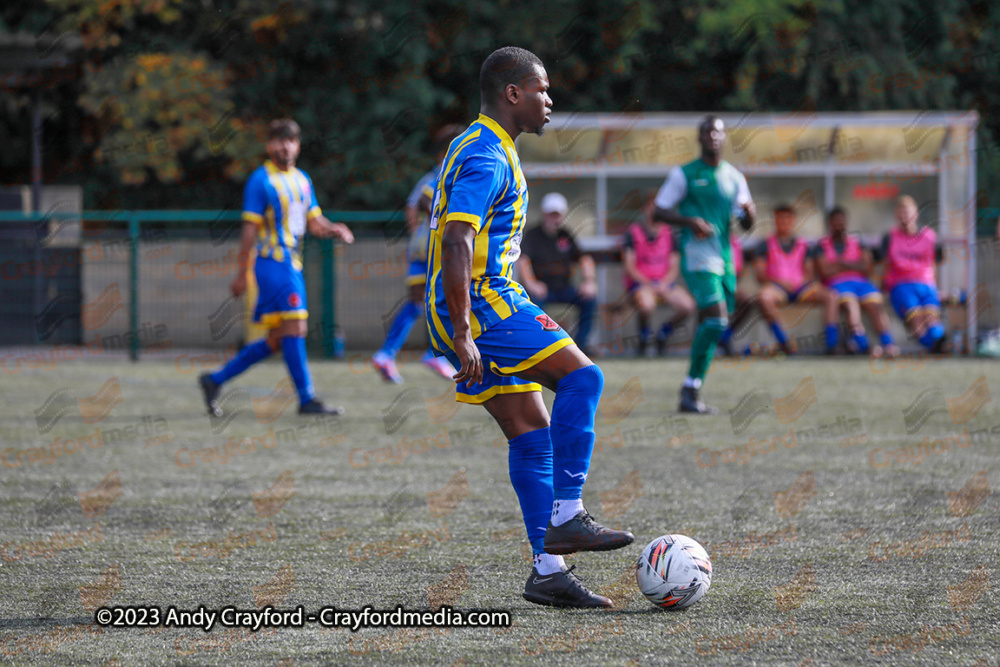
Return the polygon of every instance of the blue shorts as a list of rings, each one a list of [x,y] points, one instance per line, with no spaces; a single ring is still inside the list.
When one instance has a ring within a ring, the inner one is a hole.
[[[280,262],[270,258],[257,257],[254,268],[258,289],[258,297],[253,316],[253,320],[271,328],[275,327],[284,320],[306,319],[308,315],[305,284],[302,272],[294,267],[290,259]]]
[[[475,339],[483,364],[483,382],[470,387],[466,381],[457,385],[456,401],[464,403],[481,404],[498,394],[541,391],[541,385],[516,377],[516,373],[532,367],[561,349],[575,343],[572,338],[535,304],[529,303],[507,318],[494,325]],[[461,369],[461,363],[453,350],[447,349],[444,355],[456,369]]]
[[[812,281],[805,282],[796,289],[790,292],[782,285],[776,282],[772,284],[784,293],[786,303],[792,304],[797,302],[807,295],[812,293],[816,288],[816,283]]]
[[[425,284],[427,279],[427,274],[428,264],[424,261],[410,261],[406,282],[407,285]]]
[[[839,294],[839,301],[849,300],[852,296],[862,303],[871,302],[880,302],[882,298],[880,292],[870,281],[864,280],[850,279],[830,284],[829,288]]]
[[[904,283],[895,286],[890,293],[890,300],[898,316],[905,321],[915,315],[922,310],[940,310],[940,301],[936,287],[921,283]]]

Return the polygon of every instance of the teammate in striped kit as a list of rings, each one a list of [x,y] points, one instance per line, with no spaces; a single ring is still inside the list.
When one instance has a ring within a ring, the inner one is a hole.
[[[247,345],[227,364],[213,373],[201,374],[199,381],[209,414],[218,417],[223,415],[218,400],[222,385],[281,349],[299,398],[299,413],[310,415],[341,414],[343,408],[329,406],[315,396],[307,359],[305,342],[308,314],[301,256],[298,250],[300,239],[308,232],[321,238],[336,238],[348,243],[353,243],[353,234],[344,224],[331,222],[322,215],[311,180],[305,172],[296,168],[295,163],[300,150],[300,128],[292,119],[278,119],[270,124],[267,151],[269,159],[251,174],[244,191],[243,226],[238,257],[239,268],[230,288],[235,297],[241,296],[247,289],[247,265],[253,246],[257,249],[254,269],[258,290],[253,320],[268,327],[267,337]]]
[[[509,46],[495,51],[485,60],[480,73],[481,111],[479,118],[453,142],[445,158],[432,209],[426,308],[432,345],[456,366],[457,401],[483,405],[497,422],[509,442],[509,475],[519,501],[535,561],[522,596],[535,604],[577,607],[609,607],[612,601],[589,591],[563,560],[561,554],[622,548],[635,540],[630,532],[611,530],[597,524],[582,504],[582,487],[586,481],[595,440],[594,419],[603,387],[603,374],[552,319],[528,299],[524,288],[512,279],[513,264],[518,258],[529,198],[514,140],[521,132],[542,134],[550,112],[549,81],[541,60],[526,50]],[[541,397],[542,385],[555,391],[551,420]]]
[[[429,213],[444,156],[452,140],[465,129],[459,125],[448,125],[437,131],[434,136],[436,165],[423,176],[408,196],[405,208],[406,222],[410,235],[407,251],[409,269],[406,281],[409,299],[395,316],[381,348],[372,356],[372,364],[387,382],[399,384],[405,381],[398,371],[395,361],[413,326],[422,313],[427,277],[427,252],[429,240]],[[440,376],[450,380],[456,370],[442,357],[435,356],[432,349],[428,349],[421,359],[422,363]]]

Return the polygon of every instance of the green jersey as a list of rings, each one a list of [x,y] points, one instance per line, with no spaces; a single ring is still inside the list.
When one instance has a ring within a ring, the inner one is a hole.
[[[745,204],[752,200],[744,175],[724,159],[716,168],[708,165],[699,158],[681,167],[675,167],[657,194],[656,205],[662,209],[676,209],[682,216],[702,218],[713,228],[713,235],[704,239],[698,239],[689,228],[682,229],[680,235],[681,267],[684,272],[705,272],[719,275],[734,274],[730,236],[731,217]]]

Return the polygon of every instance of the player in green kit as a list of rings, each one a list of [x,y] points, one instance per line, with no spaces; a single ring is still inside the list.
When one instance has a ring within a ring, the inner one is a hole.
[[[736,281],[730,239],[731,222],[735,215],[744,230],[752,229],[756,210],[744,176],[721,156],[727,136],[723,121],[715,116],[707,116],[699,126],[698,139],[702,150],[701,157],[683,166],[674,168],[657,195],[655,218],[680,227],[681,272],[698,308],[699,325],[692,342],[690,368],[681,390],[679,410],[686,413],[715,414],[718,410],[703,403],[700,398],[700,389],[720,338],[728,326],[728,316],[735,306]]]

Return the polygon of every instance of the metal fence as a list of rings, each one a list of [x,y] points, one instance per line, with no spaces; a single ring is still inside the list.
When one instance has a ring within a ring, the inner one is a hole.
[[[233,299],[228,288],[237,266],[236,254],[241,223],[239,211],[92,211],[81,213],[20,214],[0,212],[0,223],[20,223],[27,233],[4,242],[0,258],[0,294],[4,319],[2,344],[78,344],[95,351],[127,351],[133,360],[143,353],[170,348],[232,348],[251,338],[245,298]],[[310,316],[307,342],[311,352],[334,357],[341,339],[353,351],[377,349],[407,293],[403,283],[408,269],[403,218],[399,211],[353,212],[329,211],[327,217],[350,224],[358,239],[352,246],[308,237],[303,251]],[[636,332],[631,306],[623,296],[620,266],[614,261],[600,265],[601,301],[591,342],[602,356],[628,352]],[[994,239],[981,238],[974,251],[977,257],[977,283],[968,289],[976,293],[976,317],[981,331],[996,328],[1000,314],[1000,252]],[[819,308],[807,313],[789,311],[789,332],[805,351],[821,350],[823,325]],[[966,319],[963,305],[946,308],[950,335],[960,340]],[[65,224],[80,224],[79,240],[53,247],[50,241]],[[572,331],[576,315],[570,307],[555,305],[548,312]],[[747,331],[740,343],[769,342],[768,329],[759,323]],[[683,352],[695,327],[691,323],[673,339],[672,352]],[[411,348],[427,346],[425,327],[416,326],[408,342]],[[894,328],[903,347],[916,347],[893,316]],[[589,239],[611,247],[612,239]]]

